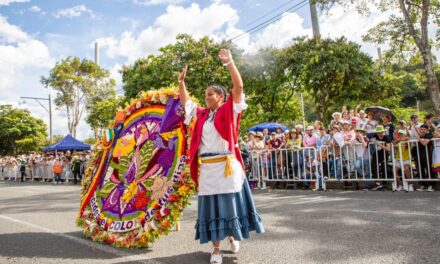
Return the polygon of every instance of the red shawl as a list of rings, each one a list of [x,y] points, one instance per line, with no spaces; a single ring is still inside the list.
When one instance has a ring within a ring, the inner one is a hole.
[[[241,112],[237,118],[237,127],[234,122],[233,101],[232,93],[228,98],[225,103],[220,106],[217,111],[214,118],[214,125],[221,136],[224,139],[228,142],[228,149],[236,158],[241,164],[244,171],[244,165],[238,143],[238,133],[241,115]],[[190,144],[190,174],[198,190],[199,163],[198,160],[199,159],[198,150],[201,141],[203,126],[209,115],[210,109],[198,107],[197,110],[197,118]]]

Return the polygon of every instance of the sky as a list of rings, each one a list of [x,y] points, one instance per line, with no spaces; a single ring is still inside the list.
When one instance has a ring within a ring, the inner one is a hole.
[[[309,5],[300,6],[301,0],[223,0],[201,1],[179,0],[95,0],[91,1],[77,0],[0,0],[0,104],[11,104],[15,107],[26,108],[36,117],[41,118],[48,124],[49,120],[47,111],[35,101],[27,99],[23,103],[22,96],[47,98],[50,93],[53,99],[57,93],[44,87],[40,82],[41,76],[46,76],[55,63],[68,56],[76,56],[94,60],[94,42],[98,42],[100,46],[100,65],[110,71],[118,87],[122,87],[121,77],[118,71],[123,65],[129,65],[138,59],[156,53],[160,47],[173,43],[177,34],[188,33],[197,38],[207,35],[216,40],[228,39],[243,34],[240,38],[233,42],[249,53],[268,46],[282,47],[288,45],[291,39],[298,36],[312,36]],[[373,10],[369,17],[362,17],[353,9],[346,9],[336,6],[329,12],[319,14],[320,29],[323,37],[345,37],[362,45],[362,50],[373,57],[377,57],[377,48],[374,44],[362,42],[362,37],[370,27],[387,18],[390,15]],[[66,115],[63,110],[53,108],[53,135],[68,135]],[[245,33],[250,28],[279,13],[283,13],[280,19],[254,34]],[[92,130],[83,120],[78,127],[77,138],[84,139],[93,136]],[[268,14],[278,7],[282,8]],[[254,21],[264,15],[263,19]]]

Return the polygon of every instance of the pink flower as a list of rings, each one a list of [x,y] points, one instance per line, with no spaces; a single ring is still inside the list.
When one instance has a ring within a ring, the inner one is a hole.
[[[170,210],[168,208],[164,207],[162,207],[160,211],[161,215],[164,216],[169,214],[170,212]]]

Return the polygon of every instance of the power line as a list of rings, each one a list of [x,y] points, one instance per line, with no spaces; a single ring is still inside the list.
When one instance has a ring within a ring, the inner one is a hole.
[[[304,0],[291,7],[283,12],[276,15],[270,18],[248,30],[238,35],[233,37],[226,42],[231,42],[235,40],[237,40],[241,38],[245,35],[249,33],[250,34],[257,32],[262,29],[277,21],[281,19],[285,13],[291,11],[293,12],[298,10],[308,4],[308,0]]]
[[[245,28],[264,18],[278,10],[284,7],[293,2],[294,1],[290,0],[289,1],[274,9],[261,16],[254,20],[246,24],[243,28]]]

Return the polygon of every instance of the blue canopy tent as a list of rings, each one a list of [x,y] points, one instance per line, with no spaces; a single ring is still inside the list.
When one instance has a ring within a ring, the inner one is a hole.
[[[276,132],[276,128],[279,127],[281,128],[283,132],[288,129],[287,128],[287,127],[281,124],[277,123],[263,123],[256,125],[248,129],[248,132],[253,131],[258,132],[256,131],[261,131],[266,128],[269,130],[269,134],[271,132]]]
[[[50,151],[71,150],[89,150],[91,149],[90,145],[89,145],[77,140],[70,135],[67,135],[64,139],[50,146],[46,147],[43,149],[45,152]]]

